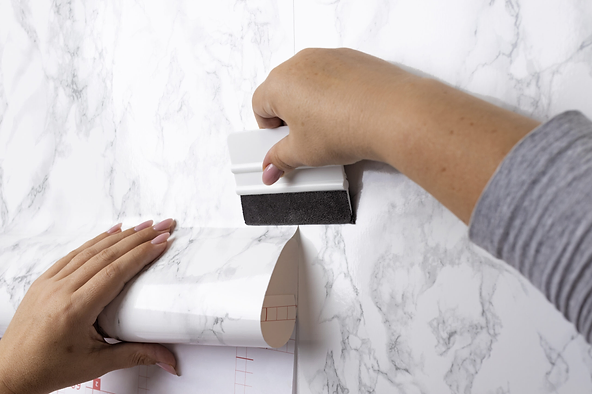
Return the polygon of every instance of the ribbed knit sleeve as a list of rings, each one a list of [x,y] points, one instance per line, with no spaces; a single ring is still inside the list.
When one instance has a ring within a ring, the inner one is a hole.
[[[555,117],[531,132],[517,144],[500,165],[481,196],[471,218],[469,234],[472,241],[516,268],[548,297],[551,301],[591,344],[592,341],[592,122],[579,112],[569,111]]]

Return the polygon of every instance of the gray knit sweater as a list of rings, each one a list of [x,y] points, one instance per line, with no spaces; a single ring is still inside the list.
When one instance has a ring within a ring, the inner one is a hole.
[[[591,344],[592,341],[592,122],[579,112],[569,111],[559,115],[534,130],[515,146],[502,163],[484,191],[473,213],[469,233],[472,241],[516,268],[547,296],[551,301]]]

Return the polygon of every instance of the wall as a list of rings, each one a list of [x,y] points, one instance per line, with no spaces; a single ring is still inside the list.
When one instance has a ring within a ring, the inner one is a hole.
[[[31,272],[18,269],[26,258],[44,267],[43,254],[21,241],[52,232],[75,236],[105,230],[119,220],[130,226],[149,218],[175,217],[181,227],[244,225],[226,151],[225,136],[236,130],[256,128],[250,105],[252,93],[271,69],[304,47],[346,45],[420,70],[504,106],[543,121],[566,109],[579,109],[592,117],[592,5],[582,1],[410,1],[209,1],[174,1],[160,2],[0,2],[0,231],[3,238],[0,265],[20,280],[0,281],[15,305],[33,279]],[[515,271],[468,243],[465,226],[423,191],[391,167],[365,161],[348,168],[358,219],[354,226],[312,226],[301,229],[306,256],[300,275],[298,393],[398,392],[424,393],[590,392],[592,361],[590,347],[545,299]]]

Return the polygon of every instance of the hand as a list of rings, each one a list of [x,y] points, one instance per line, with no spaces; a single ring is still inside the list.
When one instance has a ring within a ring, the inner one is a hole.
[[[393,92],[403,98],[411,91],[414,82],[421,79],[381,59],[351,49],[305,49],[273,70],[265,81],[256,90],[253,97],[253,109],[260,128],[274,128],[280,126],[283,120],[290,128],[290,134],[274,146],[266,156],[263,163],[264,173],[263,181],[267,184],[273,184],[282,173],[303,165],[318,166],[333,164],[350,164],[365,159],[387,161],[380,153],[381,142],[392,125],[385,122],[384,112],[396,112],[398,103],[393,102]]]
[[[391,165],[421,186],[467,224],[479,197],[498,166],[515,144],[539,124],[534,120],[488,103],[433,79],[416,76],[380,59],[349,49],[310,49],[302,51],[273,70],[255,92],[253,98],[253,108],[259,127],[274,128],[285,122],[290,128],[290,134],[270,149],[263,161],[263,183],[271,185],[284,173],[302,165],[319,166],[333,164],[349,164],[365,159],[381,161]]]
[[[173,220],[168,219],[153,227],[150,221],[122,232],[119,225],[89,241],[54,264],[33,283],[24,297],[0,342],[0,393],[29,394],[44,393],[90,380],[116,369],[159,363],[170,372],[174,372],[176,361],[174,355],[163,346],[156,344],[120,343],[113,345],[106,343],[95,327],[98,315],[118,294],[127,282],[148,264],[155,260],[165,250]]]

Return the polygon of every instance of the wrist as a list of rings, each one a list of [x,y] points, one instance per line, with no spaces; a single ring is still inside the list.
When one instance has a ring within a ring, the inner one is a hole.
[[[395,68],[405,74],[394,73],[393,77],[381,86],[381,92],[376,96],[381,98],[379,103],[374,109],[368,129],[369,134],[366,158],[386,163],[398,169],[404,166],[404,157],[409,154],[410,144],[415,133],[422,125],[423,120],[426,116],[425,109],[425,98],[430,96],[433,80],[417,76],[403,71]]]

